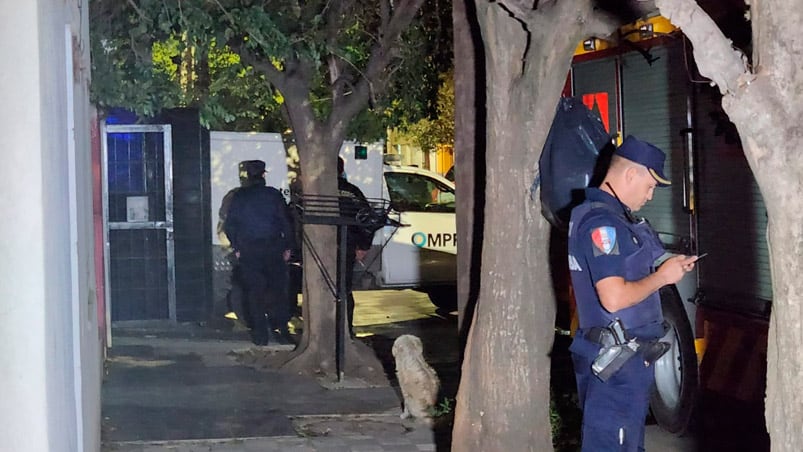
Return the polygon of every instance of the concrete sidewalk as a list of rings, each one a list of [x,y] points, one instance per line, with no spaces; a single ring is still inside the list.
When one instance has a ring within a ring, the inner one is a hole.
[[[257,347],[252,345],[245,332],[234,332],[227,324],[217,328],[192,324],[152,324],[115,328],[102,390],[102,438],[104,451],[139,452],[173,451],[177,452],[216,451],[319,451],[324,452],[446,451],[450,450],[451,432],[445,424],[431,427],[399,419],[401,398],[391,385],[373,386],[348,378],[339,384],[268,369],[258,370],[238,362],[234,355],[238,353],[263,352],[290,348],[279,346]],[[692,438],[679,438],[665,433],[655,426],[647,426],[646,449],[651,452],[689,452],[697,449]]]
[[[234,353],[262,352],[289,348],[280,346],[257,347],[252,345],[245,332],[235,332],[190,324],[177,325],[155,325],[115,328],[102,390],[102,438],[104,451],[424,451],[448,450],[448,434],[440,434],[430,427],[399,419],[400,398],[391,386],[372,386],[347,378],[343,382],[327,384],[314,378],[270,370],[257,370],[237,362]]]

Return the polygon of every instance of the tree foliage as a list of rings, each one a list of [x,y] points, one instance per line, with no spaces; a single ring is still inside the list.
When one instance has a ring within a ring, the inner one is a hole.
[[[411,124],[404,124],[401,128],[405,136],[409,138],[425,151],[433,151],[440,145],[454,146],[455,119],[454,112],[455,95],[454,90],[454,71],[450,71],[440,76],[441,83],[436,96],[434,115],[422,118]]]
[[[217,130],[284,130],[291,124],[283,110],[285,99],[276,81],[268,78],[273,71],[304,77],[309,84],[308,99],[317,119],[326,118],[332,113],[335,97],[349,94],[358,80],[364,78],[371,53],[381,37],[376,33],[387,19],[391,3],[362,0],[347,1],[227,0],[186,2],[93,0],[90,4],[93,64],[92,98],[99,107],[123,107],[148,118],[165,108],[188,106],[200,108],[203,125]],[[450,0],[428,0],[414,22],[405,30],[382,75],[387,89],[370,86],[370,110],[360,112],[346,134],[351,138],[376,139],[383,135],[385,127],[406,121],[411,122],[435,113],[432,100],[438,85],[438,75],[451,65]]]

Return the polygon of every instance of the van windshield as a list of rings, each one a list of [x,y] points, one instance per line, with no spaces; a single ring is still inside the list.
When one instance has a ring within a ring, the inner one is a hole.
[[[394,209],[398,211],[438,212],[455,213],[455,195],[453,189],[438,181],[425,175],[417,174],[387,172],[385,176],[391,203]]]

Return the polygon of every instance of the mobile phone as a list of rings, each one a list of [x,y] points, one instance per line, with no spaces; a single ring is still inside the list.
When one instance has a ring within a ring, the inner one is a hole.
[[[697,256],[697,260],[694,262],[698,261],[709,254],[708,252],[704,253],[703,253]]]

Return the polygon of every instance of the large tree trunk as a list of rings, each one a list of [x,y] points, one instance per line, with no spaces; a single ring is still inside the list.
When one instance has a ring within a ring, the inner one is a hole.
[[[305,243],[303,247],[303,298],[302,309],[304,321],[303,335],[299,345],[285,364],[286,369],[313,374],[337,375],[336,350],[336,302],[331,290],[313,255],[313,251],[319,256],[324,267],[337,286],[338,280],[336,271],[337,248],[336,225],[307,225],[302,226],[312,248]],[[337,157],[344,136],[338,136],[296,109],[288,108],[294,128],[299,155],[302,189],[305,194],[330,195],[337,194]],[[349,339],[349,334],[345,331],[344,362],[345,366],[342,370],[347,378],[359,378],[374,382],[384,377],[383,368],[373,351],[362,343]],[[299,119],[305,120],[301,125],[295,122]],[[349,268],[347,278],[352,276]]]
[[[723,107],[739,130],[746,156],[761,190],[769,218],[768,233],[773,289],[773,302],[768,337],[765,417],[773,451],[803,451],[803,394],[799,390],[803,376],[803,313],[801,305],[803,262],[803,189],[803,139],[798,122],[803,115],[800,94],[794,92],[803,88],[802,80],[793,81],[784,77],[785,65],[799,65],[796,61],[785,55],[773,65],[778,71],[760,72],[750,86],[732,97],[723,99]],[[799,46],[792,54],[800,54],[803,49]]]
[[[261,57],[247,48],[240,40],[234,44],[244,62],[257,68],[282,94],[298,148],[301,171],[301,186],[305,194],[332,195],[337,193],[336,171],[337,156],[350,122],[369,105],[371,99],[382,94],[393,71],[389,67],[396,62],[402,33],[408,28],[425,0],[408,0],[396,1],[382,0],[377,6],[379,27],[373,34],[376,39],[362,68],[352,67],[357,71],[345,70],[354,64],[336,53],[324,55],[323,61],[327,64],[329,89],[331,96],[331,109],[326,119],[318,121],[310,99],[310,89],[316,81],[319,61],[310,60],[308,55],[283,60],[281,69],[273,65],[275,60]],[[332,278],[336,277],[336,227],[330,225],[308,226],[304,228],[312,249],[304,245],[303,313],[305,324],[302,340],[285,367],[306,372],[321,372],[331,375],[335,372],[335,345],[336,305],[330,290],[312,255],[313,248]],[[345,346],[345,369],[340,369],[351,377],[361,377],[369,379],[384,378],[384,371],[371,348],[347,338]],[[348,2],[337,2],[324,8],[327,42],[332,52],[337,46],[337,38],[351,23],[343,14]]]
[[[550,353],[554,337],[555,299],[550,277],[549,254],[550,227],[542,217],[538,191],[531,189],[537,174],[538,159],[555,112],[558,99],[571,63],[572,50],[583,37],[581,30],[591,11],[588,2],[550,2],[536,10],[529,9],[525,1],[519,10],[511,1],[504,4],[481,1],[477,5],[477,13],[484,43],[487,80],[487,134],[485,211],[479,296],[467,342],[457,403],[452,448],[457,451],[479,451],[551,450],[552,446],[549,417]]]
[[[803,41],[790,32],[803,24],[803,11],[796,0],[764,0],[753,2],[750,10],[753,33],[753,48],[752,71],[744,64],[738,54],[730,49],[730,43],[695,3],[688,0],[657,0],[663,15],[682,28],[695,47],[695,58],[702,74],[715,81],[723,94],[723,108],[737,127],[746,156],[762,193],[769,219],[768,231],[773,287],[773,302],[768,340],[767,387],[765,417],[773,451],[803,451],[803,394],[799,390],[803,376],[803,312],[800,299],[803,291],[803,200],[803,134],[798,123],[803,115],[803,74],[798,56],[803,55]]]
[[[457,231],[460,250],[457,256],[458,327],[462,341],[467,335],[479,291],[479,274],[482,239],[482,214],[484,207],[485,166],[476,162],[484,162],[485,148],[485,88],[484,59],[473,0],[453,0],[455,116],[455,170],[457,209]]]

